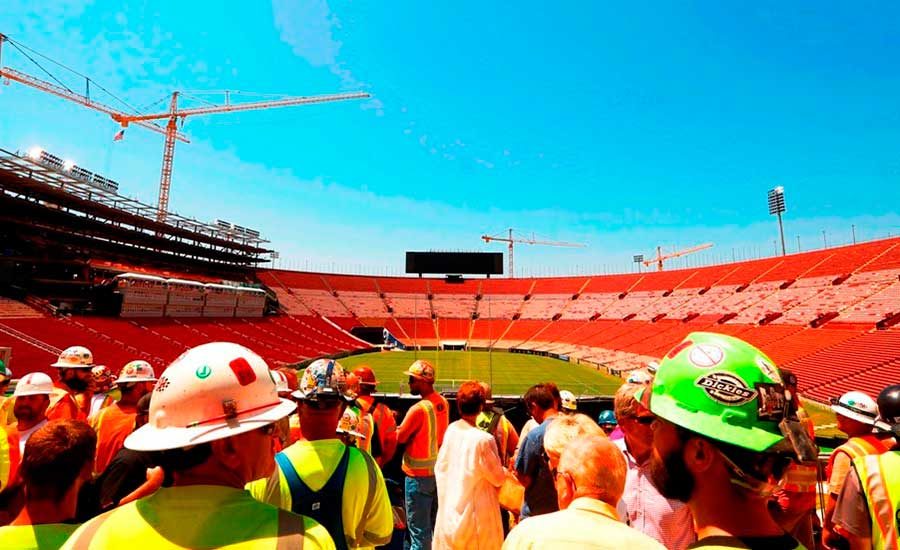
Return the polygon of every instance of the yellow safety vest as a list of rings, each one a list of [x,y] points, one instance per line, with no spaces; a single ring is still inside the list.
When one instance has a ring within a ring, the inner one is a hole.
[[[893,451],[881,454],[864,456],[854,460],[853,465],[859,477],[866,500],[872,524],[872,547],[887,550],[900,550],[900,488],[900,451]]]
[[[158,489],[157,493],[111,510],[85,523],[71,536],[63,547],[68,550],[85,549],[98,550],[129,547],[162,549],[221,548],[244,550],[269,548],[284,549],[288,548],[334,550],[334,543],[327,531],[315,521],[256,501],[245,491],[222,486],[193,485]]]

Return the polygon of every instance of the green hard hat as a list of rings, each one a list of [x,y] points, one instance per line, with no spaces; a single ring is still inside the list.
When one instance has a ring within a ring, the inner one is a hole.
[[[783,441],[785,437],[778,424],[789,412],[791,396],[785,389],[780,371],[768,357],[755,347],[737,338],[715,333],[696,332],[690,334],[664,357],[650,388],[649,403],[650,410],[659,417],[705,437],[754,451],[764,451]]]

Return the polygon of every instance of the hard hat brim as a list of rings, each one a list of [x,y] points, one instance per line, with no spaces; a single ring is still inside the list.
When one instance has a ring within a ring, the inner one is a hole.
[[[158,379],[154,377],[144,377],[134,378],[120,377],[113,382],[116,384],[130,383],[141,382],[156,382]]]
[[[434,382],[435,379],[432,377],[427,377],[422,375],[418,373],[414,373],[409,371],[404,371],[403,374],[405,375],[414,377],[423,380],[430,382]]]
[[[124,442],[126,448],[137,451],[158,451],[190,447],[196,445],[230,437],[254,430],[277,421],[287,416],[296,409],[296,404],[288,400],[279,398],[279,403],[263,411],[245,415],[239,415],[234,419],[216,422],[193,427],[174,427],[158,428],[149,423],[131,433]]]
[[[341,434],[345,434],[356,437],[362,439],[366,439],[365,435],[359,432],[351,430],[342,430],[338,429],[335,433]]]
[[[11,397],[14,399],[18,397],[30,396],[37,395],[52,395],[52,390],[22,390],[24,391],[17,393],[15,391]]]
[[[832,411],[845,417],[858,422],[872,426],[876,425],[876,418],[867,416],[857,412],[848,409],[839,405],[831,405]]]
[[[90,369],[98,365],[93,364],[87,365],[66,363],[57,361],[51,364],[50,367],[65,368],[86,369]]]

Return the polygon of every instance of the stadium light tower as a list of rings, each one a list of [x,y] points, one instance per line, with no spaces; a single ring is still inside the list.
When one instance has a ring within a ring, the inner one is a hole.
[[[786,211],[783,186],[778,186],[768,191],[768,207],[770,215],[777,215],[781,240],[782,256],[786,255],[782,215]]]

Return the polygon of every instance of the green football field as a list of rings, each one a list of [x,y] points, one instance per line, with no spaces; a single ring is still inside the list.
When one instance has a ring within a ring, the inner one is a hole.
[[[589,367],[542,356],[504,352],[466,351],[393,351],[371,353],[347,357],[338,361],[349,371],[364,363],[373,369],[379,381],[379,391],[390,393],[396,392],[403,393],[407,390],[407,376],[402,373],[415,359],[426,359],[436,367],[436,387],[440,391],[454,389],[463,381],[475,379],[492,382],[494,395],[521,395],[533,384],[544,381],[553,381],[562,389],[567,389],[578,396],[612,396],[624,380]],[[826,437],[840,435],[835,426],[834,414],[827,406],[804,400],[804,406],[813,418],[818,434]]]
[[[553,381],[562,389],[567,389],[579,396],[594,395],[611,396],[622,383],[622,379],[598,371],[590,367],[541,356],[506,352],[466,351],[391,351],[346,357],[338,361],[345,367],[351,370],[362,364],[367,364],[373,369],[379,381],[379,391],[388,392],[406,391],[407,376],[402,374],[415,359],[426,359],[436,367],[436,387],[440,390],[454,389],[463,381],[474,379],[491,382],[494,395],[521,395],[533,384],[545,381]]]

